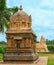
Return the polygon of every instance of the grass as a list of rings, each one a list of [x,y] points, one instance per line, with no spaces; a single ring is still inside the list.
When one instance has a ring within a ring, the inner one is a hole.
[[[0,60],[1,62],[3,58],[3,54],[0,54]]]
[[[47,65],[54,65],[54,54],[40,54],[39,52],[39,56],[48,56],[48,61]]]

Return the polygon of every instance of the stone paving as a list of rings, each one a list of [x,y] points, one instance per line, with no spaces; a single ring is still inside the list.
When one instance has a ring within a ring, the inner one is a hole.
[[[36,64],[39,65],[47,65],[48,57],[40,57],[40,61]]]
[[[0,62],[0,65],[47,65],[48,57],[39,57],[39,60],[38,60],[31,64],[29,63],[23,63],[25,64],[21,63],[6,63]]]

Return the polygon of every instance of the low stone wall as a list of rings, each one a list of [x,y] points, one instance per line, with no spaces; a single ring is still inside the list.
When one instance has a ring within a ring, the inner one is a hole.
[[[38,53],[49,54],[54,54],[54,52],[38,52]]]

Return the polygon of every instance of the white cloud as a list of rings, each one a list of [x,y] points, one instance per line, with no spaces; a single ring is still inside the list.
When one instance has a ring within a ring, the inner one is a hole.
[[[32,9],[31,12],[28,12],[32,14],[33,21],[33,25],[37,25],[47,27],[45,26],[50,27],[48,26],[53,27],[54,25],[54,12],[49,11],[39,10]],[[35,11],[35,15],[34,13]]]
[[[50,8],[52,10],[53,9],[54,11],[53,7],[54,9],[54,0],[42,0],[41,5],[40,3],[40,7],[44,7],[42,8],[47,7],[45,8],[49,10]]]

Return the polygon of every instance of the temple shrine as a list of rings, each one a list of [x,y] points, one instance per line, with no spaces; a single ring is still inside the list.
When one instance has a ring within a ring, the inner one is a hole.
[[[36,43],[36,48],[37,52],[49,52],[47,46],[45,38],[44,38],[42,35],[39,43]]]
[[[6,31],[7,41],[7,49],[5,54],[4,55],[4,62],[11,61],[17,61],[15,62],[22,61],[35,61],[39,58],[38,57],[36,50],[36,40],[37,36],[36,35],[32,29],[31,27],[32,25],[31,14],[30,16],[26,13],[24,12],[22,6],[20,6],[20,10],[14,14],[14,15],[10,17],[10,28]]]

